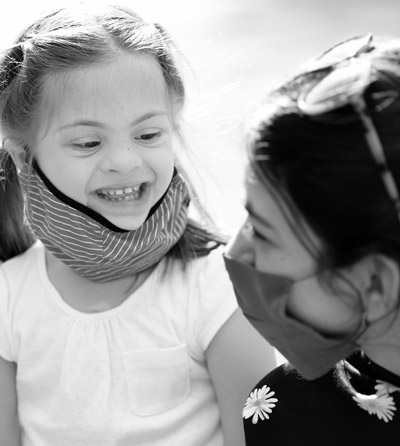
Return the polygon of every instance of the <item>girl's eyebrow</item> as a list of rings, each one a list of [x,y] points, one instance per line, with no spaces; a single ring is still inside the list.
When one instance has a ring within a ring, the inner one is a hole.
[[[259,215],[255,212],[251,204],[252,203],[247,202],[244,206],[250,217],[253,220],[265,228],[275,232],[275,227],[271,225],[268,221],[265,220]]]
[[[102,129],[107,126],[102,123],[97,121],[91,120],[82,119],[80,120],[73,121],[64,125],[59,128],[59,130],[64,130],[68,128],[80,126],[84,126],[102,128]],[[165,111],[153,111],[155,112],[150,112],[143,115],[138,118],[131,123],[130,126],[134,126],[138,124],[154,117],[161,116],[168,116],[168,113]]]

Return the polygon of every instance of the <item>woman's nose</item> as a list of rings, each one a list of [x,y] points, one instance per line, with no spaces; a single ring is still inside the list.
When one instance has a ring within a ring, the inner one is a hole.
[[[134,146],[133,144],[126,144],[122,145],[116,145],[109,148],[104,157],[102,161],[102,169],[106,171],[119,172],[123,173],[128,172],[137,167],[142,166],[143,162],[142,156]]]
[[[254,250],[251,239],[251,234],[249,228],[249,224],[246,222],[239,230],[233,238],[229,242],[226,249],[226,254],[231,257],[236,259],[250,266],[254,266],[255,262],[255,257]]]

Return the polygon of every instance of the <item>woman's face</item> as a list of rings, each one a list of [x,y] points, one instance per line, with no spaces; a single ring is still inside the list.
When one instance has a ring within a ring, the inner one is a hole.
[[[321,280],[317,273],[318,266],[315,259],[300,240],[296,232],[290,224],[286,215],[291,213],[276,197],[271,188],[260,182],[254,174],[248,173],[245,188],[245,205],[249,215],[245,223],[228,246],[229,255],[263,272],[285,276],[295,281],[288,303],[287,312],[294,318],[299,320],[318,331],[326,335],[341,335],[353,332],[359,321],[361,302],[358,294],[348,281],[336,279],[334,290]],[[317,249],[322,249],[322,243],[308,225],[305,226]],[[340,271],[342,276],[346,276],[347,271]],[[298,223],[298,219],[294,218],[294,224]]]

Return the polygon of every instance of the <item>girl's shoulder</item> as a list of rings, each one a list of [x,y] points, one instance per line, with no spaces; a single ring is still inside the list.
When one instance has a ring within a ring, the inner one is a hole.
[[[216,334],[237,309],[237,302],[232,284],[224,265],[223,253],[224,246],[211,251],[205,256],[197,257],[190,262],[185,270],[181,269],[179,273],[172,277],[167,275],[170,287],[162,287],[163,291],[170,288],[174,309],[174,318],[181,313],[186,331],[186,338],[192,355],[200,361],[205,361],[205,353]],[[165,302],[165,295],[161,298]]]
[[[225,245],[220,245],[212,250],[206,255],[197,257],[193,260],[194,266],[200,269],[206,267],[211,269],[215,267],[219,269],[221,268],[225,269],[224,264],[223,258],[223,254],[225,249]]]
[[[197,257],[189,261],[185,268],[179,268],[178,263],[175,265],[177,269],[174,271],[180,270],[186,280],[192,278],[196,280],[200,279],[207,280],[219,279],[225,281],[230,279],[224,266],[223,253],[226,246],[219,246],[211,251],[206,255]]]
[[[45,267],[44,246],[38,243],[34,243],[27,251],[0,264],[0,356],[8,361],[16,361],[16,352],[14,344],[12,340],[13,336],[13,330],[21,311],[25,314],[32,314],[30,310],[26,310],[26,304],[32,296],[38,299],[41,293],[41,270]],[[32,306],[38,305],[36,299]],[[25,319],[23,325],[25,327]]]
[[[33,245],[24,252],[12,258],[0,263],[0,268],[8,270],[17,269],[22,267],[26,264],[30,265],[33,261],[37,265],[38,257],[43,256],[44,259],[45,247],[40,241],[36,241]]]
[[[224,263],[223,255],[225,246],[222,246],[212,251],[207,255],[193,260],[191,266],[187,271],[187,276],[185,280],[192,296],[191,302],[197,301],[200,307],[204,310],[206,307],[210,309],[214,307],[214,311],[218,311],[224,307],[233,311],[237,308],[237,303],[232,283],[231,282]]]
[[[209,303],[212,307],[216,302],[231,301],[236,305],[233,287],[228,274],[225,268],[223,256],[225,246],[221,246],[211,251],[206,255],[190,260],[184,268],[178,259],[174,261],[170,268],[159,270],[163,272],[158,275],[159,280],[158,284],[163,287],[168,286],[174,290],[174,294],[176,298],[183,297],[187,304],[196,302],[203,307]]]
[[[45,265],[45,247],[38,241],[33,244],[30,248],[23,253],[8,260],[0,264],[0,270],[5,279],[10,282],[19,281],[23,280],[28,275],[33,273],[37,275],[35,271]]]

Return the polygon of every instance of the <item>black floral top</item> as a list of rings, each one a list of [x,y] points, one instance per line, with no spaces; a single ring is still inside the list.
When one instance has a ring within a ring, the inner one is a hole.
[[[333,371],[316,380],[308,381],[301,377],[288,363],[277,368],[261,380],[250,394],[243,410],[243,415],[247,446],[262,445],[277,445],[282,446],[291,445],[345,446],[374,445],[385,446],[400,445],[400,413],[396,410],[400,405],[400,376],[395,375],[375,364],[359,352],[337,365]]]

